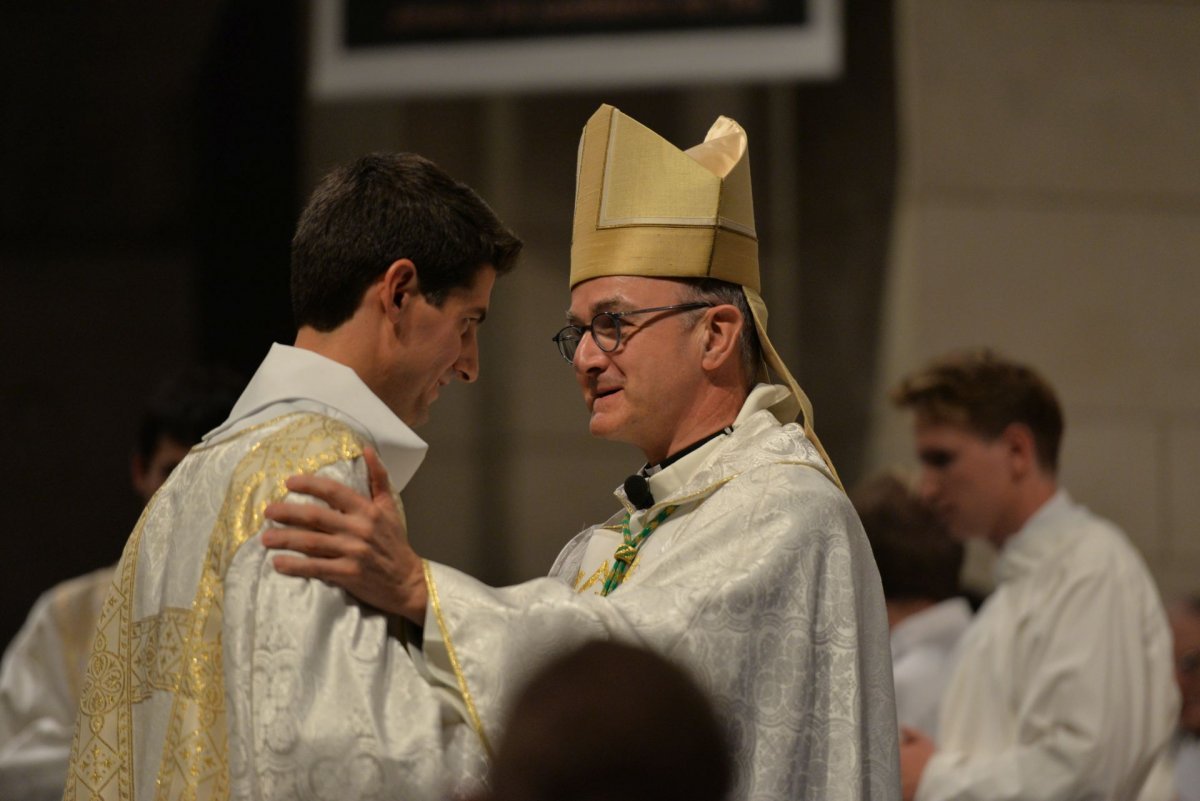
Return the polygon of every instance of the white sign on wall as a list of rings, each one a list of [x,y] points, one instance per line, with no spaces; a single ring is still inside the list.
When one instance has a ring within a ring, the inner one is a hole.
[[[313,0],[311,92],[316,98],[385,97],[621,87],[667,86],[702,83],[829,79],[840,73],[842,61],[841,0]]]

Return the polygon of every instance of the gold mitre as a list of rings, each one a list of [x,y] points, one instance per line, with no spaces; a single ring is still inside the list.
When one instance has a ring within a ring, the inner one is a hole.
[[[802,413],[805,432],[824,458],[836,481],[836,471],[812,429],[812,405],[767,337],[767,309],[761,295],[757,237],[754,222],[747,134],[737,122],[722,115],[713,123],[703,143],[683,151],[612,106],[603,104],[586,123],[579,147],[570,276],[570,287],[600,276],[627,275],[662,278],[715,278],[742,286],[747,296],[764,356],[758,380],[769,381],[769,369],[789,388],[790,394],[770,409],[780,421],[789,422]]]
[[[712,127],[704,143],[686,152],[678,149],[657,134],[611,106],[602,105],[585,126],[580,146],[571,265],[571,287],[586,279],[607,275],[639,275],[653,277],[712,277],[760,290],[746,133],[736,122],[721,116]]]

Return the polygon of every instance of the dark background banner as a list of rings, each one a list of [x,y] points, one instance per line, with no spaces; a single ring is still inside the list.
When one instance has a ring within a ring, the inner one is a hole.
[[[653,32],[775,26],[803,26],[811,19],[808,0],[597,0],[346,0],[344,7],[345,46],[350,48],[466,40],[486,40],[591,34]]]

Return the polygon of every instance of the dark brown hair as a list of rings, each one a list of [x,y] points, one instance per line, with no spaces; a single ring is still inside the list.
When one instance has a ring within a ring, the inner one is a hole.
[[[415,265],[422,294],[434,305],[440,305],[450,290],[469,286],[483,265],[492,265],[501,275],[512,268],[523,244],[472,189],[452,178],[426,158],[410,153],[373,153],[329,173],[315,189],[301,215],[292,243],[291,290],[295,325],[330,331],[352,317],[368,287],[398,259],[409,258]]]
[[[964,558],[964,545],[952,538],[938,518],[897,475],[888,473],[868,480],[851,491],[850,498],[862,521],[880,573],[885,597],[891,600],[923,600],[942,601],[960,594],[959,577]]]
[[[727,736],[707,696],[686,671],[659,655],[639,647],[606,641],[592,641],[542,667],[517,697],[492,768],[490,801],[685,801],[722,801],[733,783],[733,770]]]
[[[1024,424],[1032,433],[1039,463],[1051,474],[1056,473],[1064,423],[1060,405],[1051,386],[1030,367],[1007,360],[987,349],[950,354],[904,379],[891,393],[891,399],[897,406],[913,409],[919,417],[935,422],[960,425],[987,439],[998,438],[1010,424]]]

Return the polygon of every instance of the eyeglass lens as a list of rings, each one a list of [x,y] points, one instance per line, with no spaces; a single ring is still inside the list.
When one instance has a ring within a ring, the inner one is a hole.
[[[588,327],[567,326],[556,335],[555,340],[558,345],[561,355],[569,362],[573,363],[574,357],[584,333],[590,330],[598,347],[605,352],[610,352],[616,349],[620,339],[620,322],[618,317],[609,313],[600,313],[594,317]]]
[[[655,312],[673,312],[712,307],[712,303],[701,301],[617,312],[602,312],[596,315],[587,327],[569,325],[560,330],[553,338],[565,360],[573,364],[575,354],[584,333],[590,331],[596,344],[602,351],[609,352],[615,351],[621,341],[621,317],[631,315]]]
[[[614,351],[620,341],[620,322],[619,318],[609,313],[601,313],[592,318],[591,329],[593,336],[601,350],[608,352]]]

